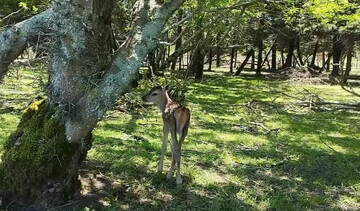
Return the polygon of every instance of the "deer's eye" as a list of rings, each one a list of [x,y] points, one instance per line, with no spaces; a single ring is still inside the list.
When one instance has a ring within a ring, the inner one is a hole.
[[[158,93],[153,93],[152,96],[156,96],[157,94]]]

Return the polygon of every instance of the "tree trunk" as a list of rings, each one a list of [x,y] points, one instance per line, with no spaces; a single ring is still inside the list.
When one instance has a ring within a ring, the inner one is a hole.
[[[351,71],[352,64],[352,60],[354,45],[354,37],[351,33],[348,37],[348,41],[347,45],[348,47],[347,52],[347,56],[346,67],[342,82],[343,84],[346,83]]]
[[[263,40],[259,40],[258,43],[258,55],[257,64],[256,75],[259,76],[261,75],[262,63],[262,58],[263,44]]]
[[[2,157],[2,164],[0,169],[1,179],[1,187],[5,193],[5,199],[17,200],[20,204],[32,204],[33,208],[43,209],[64,203],[80,190],[81,186],[77,172],[78,164],[85,159],[87,152],[91,147],[92,139],[91,132],[83,141],[83,146],[79,143],[69,143],[66,138],[65,131],[65,127],[61,120],[61,112],[58,108],[51,105],[45,100],[40,100],[29,107],[24,113],[21,121],[16,131],[9,137],[4,146],[5,151]]]
[[[182,42],[182,35],[181,37],[182,31],[182,27],[180,23],[177,28],[177,37],[178,37],[175,44],[175,52],[179,50],[181,48]],[[175,56],[172,60],[171,70],[174,71],[176,66],[176,64],[178,57]],[[183,17],[182,9],[181,11],[180,9],[178,16],[178,21],[181,21]]]
[[[208,60],[209,64],[208,70],[211,71],[212,71],[212,61],[213,53],[211,48],[209,51],[209,62]]]
[[[157,70],[158,66],[157,68],[156,58],[155,54],[156,50],[152,50],[154,51],[149,52],[147,57],[148,63],[148,70],[146,74],[146,76],[148,79],[152,79],[154,71]]]
[[[0,54],[1,74],[6,73],[7,65],[20,54],[32,39],[41,32],[51,30],[51,34],[62,35],[52,37],[49,90],[47,101],[43,100],[32,105],[25,112],[17,129],[6,142],[0,168],[0,192],[13,200],[19,200],[26,204],[34,204],[34,208],[45,209],[63,203],[79,190],[80,186],[77,180],[77,172],[78,162],[87,155],[80,152],[86,152],[91,144],[91,133],[97,122],[101,120],[105,112],[112,107],[113,103],[131,87],[132,81],[135,77],[147,54],[154,49],[168,19],[185,0],[171,0],[152,11],[148,0],[141,2],[138,8],[137,14],[127,40],[116,53],[112,56],[111,11],[113,7],[113,1],[89,0],[70,0],[65,3],[61,0],[53,0],[53,8],[46,11],[16,26],[17,28],[3,31],[0,35]]]
[[[263,62],[262,63],[262,67],[265,63],[266,62],[267,62],[268,68],[271,69],[268,58],[271,52],[273,58],[271,59],[274,60],[275,60],[275,70],[276,68],[276,48],[277,38],[276,38],[273,43],[270,49],[269,50],[266,54]],[[275,52],[274,50],[275,48]]]
[[[236,75],[240,75],[241,72],[244,68],[248,62],[250,58],[253,54],[254,49],[253,51],[253,49],[250,49],[246,55],[246,57],[242,64],[240,65],[235,74]]]
[[[277,62],[277,54],[276,56],[277,52],[277,49],[276,44],[274,44],[272,50],[271,70],[274,71],[276,71],[277,67],[276,68]]]
[[[326,64],[326,68],[327,72],[330,72],[330,61],[332,57],[332,53],[330,54],[328,54],[328,58]]]
[[[235,53],[235,48],[232,48],[231,51],[230,66],[230,73],[233,73],[233,68]]]
[[[196,37],[195,42],[197,43],[197,47],[196,48],[191,56],[191,63],[190,68],[188,63],[188,69],[194,73],[195,73],[195,79],[196,81],[200,81],[202,78],[203,74],[204,64],[205,52],[202,46],[202,43],[204,39],[204,35],[203,30],[201,34],[200,32]],[[203,25],[203,16],[202,16],[197,19],[196,20],[196,24],[195,29],[196,27],[197,31],[201,31],[201,29]],[[200,0],[198,0],[198,2],[200,5],[199,7],[201,8],[203,2],[200,2]]]
[[[332,76],[339,76],[340,74],[340,65],[341,55],[342,53],[340,35],[338,34],[334,36],[333,41],[333,69],[331,73]]]
[[[311,69],[312,68],[315,68],[315,65],[316,57],[319,45],[319,40],[317,40],[314,48],[312,60],[310,64]]]
[[[183,70],[182,69],[183,57],[184,56],[180,56],[179,59],[179,71]]]
[[[326,72],[329,72],[330,70],[330,61],[332,57],[332,53],[330,52],[328,52],[326,61],[325,62],[323,66],[323,69],[326,69]]]
[[[289,40],[289,44],[288,53],[286,58],[285,63],[283,66],[283,68],[291,67],[293,62],[294,52],[295,40],[294,38]]]
[[[193,54],[191,60],[190,71],[194,72],[195,74],[195,80],[199,81],[200,80],[202,79],[204,66],[204,60],[205,56],[202,49],[198,48],[197,48]]]
[[[235,49],[235,54],[234,65],[233,65],[235,69],[237,66],[237,62],[238,56],[237,58],[238,53],[237,55],[238,51],[239,50]]]
[[[255,52],[253,49],[251,57],[251,69],[254,70],[255,68]]]
[[[304,62],[302,58],[302,55],[300,42],[300,38],[299,37],[296,41],[296,47],[299,60],[300,65],[303,66],[304,66]]]
[[[216,66],[218,69],[221,65],[221,53],[222,53],[220,48],[217,48],[216,51]]]

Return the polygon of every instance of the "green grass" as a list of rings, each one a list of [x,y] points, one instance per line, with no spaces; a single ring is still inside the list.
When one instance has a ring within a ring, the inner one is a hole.
[[[30,69],[19,68],[17,72],[13,68],[0,86],[0,152],[2,155],[2,147],[4,142],[11,132],[15,131],[17,125],[20,120],[21,112],[38,96],[44,95],[42,89],[44,82],[47,77],[44,71],[40,70],[36,68]]]
[[[89,210],[101,209],[108,210],[290,210],[360,210],[360,112],[346,110],[318,112],[292,105],[297,101],[278,93],[283,92],[294,96],[305,97],[304,89],[314,92],[326,100],[354,102],[359,100],[344,91],[338,86],[291,84],[281,81],[258,79],[245,79],[227,76],[220,72],[214,73],[207,72],[202,83],[192,83],[187,96],[188,105],[192,113],[191,126],[183,147],[182,167],[183,185],[176,187],[175,180],[167,181],[165,174],[156,172],[160,154],[162,134],[161,117],[156,107],[139,108],[131,112],[125,113],[114,110],[108,112],[104,120],[98,124],[94,132],[95,138],[92,150],[88,153],[88,162],[82,166],[81,173],[84,183],[84,195],[97,194],[90,203],[79,205],[78,209]],[[4,112],[0,112],[0,136],[1,142],[16,126],[22,106],[27,104],[31,98],[37,95],[37,87],[30,88],[26,85],[15,85],[30,83],[32,74],[27,70],[23,70],[20,82],[10,77],[0,88],[1,102],[0,107]],[[247,104],[254,99],[265,101],[272,101],[279,106],[275,107],[259,104]],[[170,151],[166,155],[165,170],[170,166]],[[258,127],[259,123],[270,129],[277,129],[269,133],[264,128]],[[6,108],[10,105],[15,108],[10,114]],[[3,92],[3,90],[16,90],[16,92]]]

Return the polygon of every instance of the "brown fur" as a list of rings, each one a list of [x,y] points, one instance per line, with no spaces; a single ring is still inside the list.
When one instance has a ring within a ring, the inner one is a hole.
[[[143,101],[153,102],[157,104],[162,112],[162,116],[164,125],[164,137],[162,150],[161,159],[159,163],[158,171],[162,171],[163,167],[163,161],[167,146],[168,133],[170,132],[172,137],[171,147],[172,155],[172,162],[170,170],[167,176],[169,180],[173,175],[173,171],[177,168],[177,175],[176,182],[181,185],[182,181],[180,174],[181,147],[188,132],[188,128],[190,123],[190,111],[186,108],[175,102],[169,97],[168,90],[167,88],[163,89],[160,87],[155,87],[150,90],[150,92],[143,97]],[[177,135],[179,135],[179,140],[177,139]]]

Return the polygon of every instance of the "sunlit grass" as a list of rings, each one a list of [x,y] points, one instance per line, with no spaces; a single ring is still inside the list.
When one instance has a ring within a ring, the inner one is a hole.
[[[281,81],[224,76],[222,72],[207,72],[202,83],[192,83],[187,94],[188,107],[192,110],[192,117],[189,133],[183,147],[182,170],[184,184],[178,188],[175,184],[175,180],[167,181],[165,173],[156,173],[158,160],[159,162],[162,137],[162,123],[160,114],[156,107],[139,108],[130,112],[109,111],[103,121],[98,124],[94,132],[95,139],[91,150],[88,155],[88,163],[82,168],[94,170],[94,174],[105,174],[115,183],[105,189],[105,196],[95,205],[87,205],[85,209],[164,210],[326,210],[360,210],[360,119],[359,112],[345,110],[317,112],[305,108],[296,110],[290,106],[297,101],[279,93],[283,92],[294,96],[305,89],[318,94],[321,98],[330,101],[359,102],[357,98],[343,90],[338,86],[291,84]],[[1,103],[0,124],[0,140],[3,141],[17,125],[21,111],[38,93],[39,88],[34,85],[37,79],[27,70],[22,70],[20,80],[10,76],[0,88]],[[254,99],[276,103],[283,107],[276,108],[264,105],[248,105]],[[171,154],[168,150],[165,162],[165,169],[169,169]],[[275,131],[269,132],[258,125],[260,123]]]

